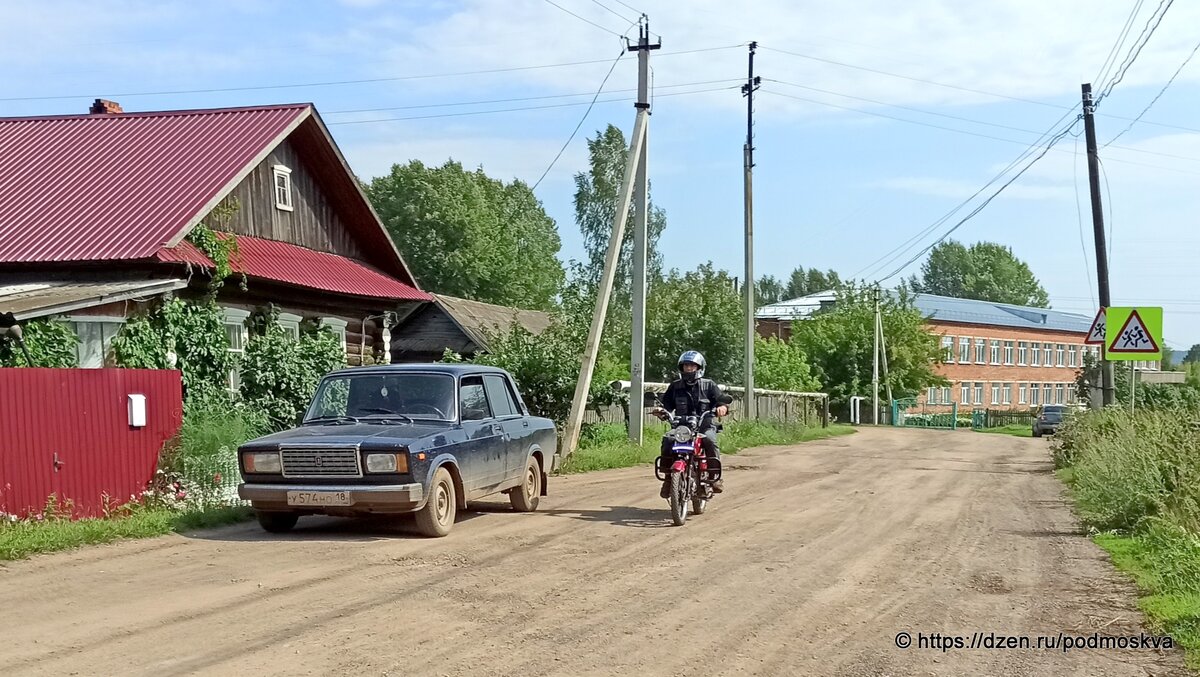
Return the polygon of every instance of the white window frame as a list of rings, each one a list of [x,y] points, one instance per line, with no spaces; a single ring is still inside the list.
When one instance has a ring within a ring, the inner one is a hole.
[[[273,177],[272,182],[273,198],[277,209],[285,211],[294,211],[292,196],[292,183],[291,176],[292,170],[285,165],[277,164],[272,166],[272,173]],[[280,179],[283,179],[283,186],[280,185]],[[283,199],[281,200],[281,190]]]
[[[939,389],[935,387],[928,387],[926,395],[926,403],[929,405],[934,405],[938,404],[937,399]]]
[[[1041,358],[1041,342],[1031,342],[1031,354],[1029,366],[1036,367],[1040,367],[1042,363]]]
[[[995,339],[990,340],[990,365],[1001,365],[1001,348],[1002,344],[1001,340]]]
[[[1055,384],[1055,404],[1065,404],[1065,396],[1066,388],[1064,383]]]
[[[961,404],[966,405],[971,405],[971,382],[961,382],[961,390],[960,394]]]
[[[106,340],[103,335],[103,330],[101,330],[101,341],[100,364],[95,366],[84,366],[83,361],[83,356],[80,351],[83,347],[83,338],[80,334],[78,324],[110,324],[123,325],[127,322],[125,317],[117,316],[87,315],[70,315],[65,318],[72,326],[72,330],[81,340],[75,344],[76,366],[80,368],[104,368],[104,363],[110,349],[112,340],[120,331],[120,325],[113,335]]]
[[[1017,359],[1018,366],[1027,366],[1029,353],[1029,343],[1025,341],[1018,342]]]
[[[971,337],[959,337],[959,364],[967,364],[971,363]]]
[[[300,325],[303,318],[299,315],[291,313],[280,313],[278,316],[278,324],[293,340],[298,341],[300,337]]]
[[[224,318],[223,325],[227,328],[231,326],[237,327],[241,340],[241,348],[236,349],[230,346],[228,352],[238,355],[243,355],[249,339],[249,330],[246,326],[246,321],[251,315],[250,311],[237,308],[222,307]],[[236,367],[230,371],[227,380],[227,390],[237,393],[240,389],[240,370]]]
[[[322,317],[319,322],[320,326],[325,327],[329,327],[335,334],[339,336],[343,350],[345,356],[347,342],[346,338],[348,322],[342,319],[333,317]]]
[[[946,386],[941,389],[941,404],[945,405],[949,405],[953,403],[953,396],[952,387]]]
[[[943,353],[945,363],[954,363],[954,336],[941,336],[941,346]]]
[[[1027,404],[1027,383],[1019,383],[1018,386],[1018,396],[1019,394],[1018,404],[1024,405]]]
[[[1040,383],[1030,383],[1030,405],[1036,406],[1040,404]]]
[[[975,339],[975,359],[974,363],[979,364],[987,364],[987,338],[976,338]]]
[[[1068,366],[1072,368],[1079,366],[1078,352],[1078,348],[1075,344],[1068,345]]]
[[[1042,383],[1042,396],[1043,404],[1052,404],[1053,390],[1053,384],[1049,382]]]
[[[1066,367],[1066,344],[1056,344],[1056,350],[1055,354],[1056,358],[1056,367]]]
[[[974,382],[975,396],[975,403],[978,405],[985,405],[984,382]]]
[[[1014,341],[1010,340],[1006,340],[1004,343],[1004,364],[1010,366],[1014,364]]]

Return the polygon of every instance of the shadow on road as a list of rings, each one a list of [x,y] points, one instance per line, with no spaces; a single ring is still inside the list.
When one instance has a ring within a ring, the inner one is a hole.
[[[358,518],[346,518],[323,516],[303,516],[291,531],[279,534],[266,532],[253,520],[233,528],[226,527],[185,532],[184,537],[199,540],[233,542],[290,541],[331,542],[368,542],[400,538],[409,539],[426,539],[416,529],[413,516],[409,515],[382,515]],[[482,513],[459,510],[455,521],[456,525],[478,518]]]
[[[562,509],[539,511],[546,515],[557,517],[565,517],[583,521],[608,523],[616,526],[636,528],[664,528],[671,527],[670,512],[665,503],[663,508],[655,509],[627,506],[605,506],[599,510],[574,510]]]

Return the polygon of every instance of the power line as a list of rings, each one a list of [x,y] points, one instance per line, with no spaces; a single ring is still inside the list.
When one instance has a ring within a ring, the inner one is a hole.
[[[610,63],[610,58],[579,61],[467,71],[347,80],[302,83],[180,90],[113,93],[103,95],[112,98],[126,98],[139,97],[269,90],[361,84],[483,75]],[[93,97],[97,94],[62,95],[0,98],[0,102],[79,99]],[[744,47],[745,43],[738,44],[661,53],[657,56],[672,56],[725,50]]]
[[[1095,79],[1095,83],[1102,83],[1107,77],[1112,66],[1116,64],[1115,59],[1117,54],[1124,45],[1137,14],[1140,13],[1144,0],[1137,0],[1125,22],[1122,29]]]
[[[1149,20],[1130,51],[1122,62],[1116,74],[1102,90],[1098,96],[1094,105],[1098,106],[1100,102],[1110,94],[1114,87],[1121,82],[1128,70],[1133,64],[1160,24],[1166,13],[1175,0],[1161,0],[1159,6]]]
[[[1109,231],[1107,236],[1106,259],[1110,271],[1112,254],[1115,248],[1113,244],[1114,240],[1113,235],[1114,222],[1113,213],[1113,201],[1109,182],[1103,160],[1097,155],[1097,159],[1100,171],[1105,183],[1105,191],[1107,194],[1107,198],[1106,202],[1108,210],[1108,214],[1107,218]]]
[[[1087,252],[1087,248],[1085,238],[1085,233],[1082,218],[1082,211],[1079,190],[1078,174],[1079,154],[1078,149],[1079,141],[1076,135],[1074,144],[1073,179],[1078,224],[1081,247],[1085,265],[1085,273],[1088,283],[1089,293],[1093,288],[1090,272],[1091,264]],[[1097,303],[1093,293],[1091,299],[1094,306]]]
[[[1068,134],[1073,126],[1078,123],[1078,117],[1066,127],[1053,137],[1049,141],[1042,150],[1017,173],[1000,187],[978,206],[944,233],[888,275],[876,282],[883,282],[895,276],[949,236],[969,220],[979,213],[1008,187],[1048,153],[1053,146]]]
[[[538,110],[542,110],[589,105],[589,102],[568,102],[567,103],[485,110],[481,111],[467,111],[455,113],[446,113],[418,116],[383,118],[330,122],[325,124],[330,126],[364,124],[403,121],[461,117]],[[657,95],[661,98],[723,91],[737,87],[736,85],[729,87],[720,87],[681,92],[673,92]],[[620,97],[600,100],[595,103],[606,103],[627,102],[631,100],[627,97]]]
[[[627,8],[633,11],[639,15],[643,15],[646,14],[642,11],[626,3],[621,0],[613,0],[614,2]]]
[[[581,92],[582,93],[546,95],[483,100],[409,105],[405,106],[387,107],[325,111],[325,115],[393,111],[448,107],[545,100],[568,98],[583,96],[592,96],[594,92]],[[741,82],[742,78],[727,78],[729,79],[692,82],[657,86],[663,88],[676,88],[737,82]],[[607,90],[607,93],[637,92],[636,88]]]
[[[624,21],[631,21],[628,17],[614,10],[598,0],[590,0],[595,4],[621,19]],[[636,18],[632,22],[636,23]]]
[[[1101,147],[1107,147],[1127,132],[1133,128],[1168,89],[1172,85],[1176,78],[1200,49],[1200,43],[1199,41],[1189,54],[1176,70],[1169,80],[1158,93],[1147,105],[1124,129]]]
[[[605,76],[580,120],[566,141],[560,149],[549,165],[530,190],[535,190],[549,173],[560,158],[576,135],[593,108],[604,86],[615,69],[616,65],[627,52],[624,48],[613,62],[608,72]]]
[[[586,18],[558,4],[552,0],[544,0],[545,2],[578,19],[615,36],[620,37],[624,37],[624,35]]]

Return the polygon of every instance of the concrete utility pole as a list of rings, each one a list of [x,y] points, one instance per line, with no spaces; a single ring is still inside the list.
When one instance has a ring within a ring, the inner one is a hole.
[[[762,78],[754,76],[754,59],[757,43],[752,41],[749,46],[748,77],[747,83],[742,87],[742,92],[747,100],[747,135],[744,147],[744,212],[745,234],[745,317],[746,321],[745,334],[745,397],[744,402],[747,418],[757,418],[757,411],[754,394],[754,348],[755,326],[755,279],[753,273],[753,206],[752,191],[753,147],[753,94],[759,87]]]
[[[640,26],[638,45],[627,45],[628,51],[638,51],[638,101],[634,104],[639,114],[645,113],[646,118],[641,141],[641,150],[636,171],[634,193],[635,219],[633,240],[632,289],[631,391],[631,403],[628,431],[629,439],[640,445],[642,441],[644,420],[643,403],[645,388],[645,317],[646,309],[648,236],[647,232],[648,210],[648,143],[650,106],[649,99],[649,58],[650,50],[661,48],[661,43],[650,45],[648,20],[644,20]]]
[[[644,166],[642,162],[649,119],[649,108],[641,106],[639,100],[624,173],[616,206],[615,216],[591,324],[568,420],[565,427],[561,451],[564,457],[573,453],[578,443],[588,393],[593,374],[602,331],[606,317],[623,240],[627,218],[633,194],[635,174],[639,168]],[[643,417],[640,394],[632,392],[635,382],[631,386],[631,397],[637,397],[636,415],[631,411],[630,420]],[[661,42],[657,46],[647,47],[652,50],[661,47]],[[645,28],[644,37],[650,32]],[[639,376],[644,384],[644,375]],[[639,39],[639,48],[643,45]]]
[[[1100,187],[1099,162],[1094,117],[1095,105],[1093,101],[1091,83],[1083,83],[1082,88],[1082,104],[1085,129],[1094,235],[1099,301],[1100,308],[1107,310],[1111,304],[1111,298]],[[1101,346],[1101,377],[1104,407],[1115,403],[1115,386],[1113,364],[1107,358],[1106,353],[1108,337]]]
[[[873,353],[872,406],[872,425],[878,425],[879,403],[879,385],[880,331],[880,314],[879,291],[878,286],[874,290],[874,349]]]

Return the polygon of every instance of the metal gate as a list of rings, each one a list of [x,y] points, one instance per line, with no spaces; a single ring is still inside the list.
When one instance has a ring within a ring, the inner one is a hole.
[[[932,409],[923,404],[918,403],[916,398],[907,398],[892,401],[892,426],[902,427],[956,430],[958,426],[958,414],[957,403],[951,403],[949,412],[943,406]]]

